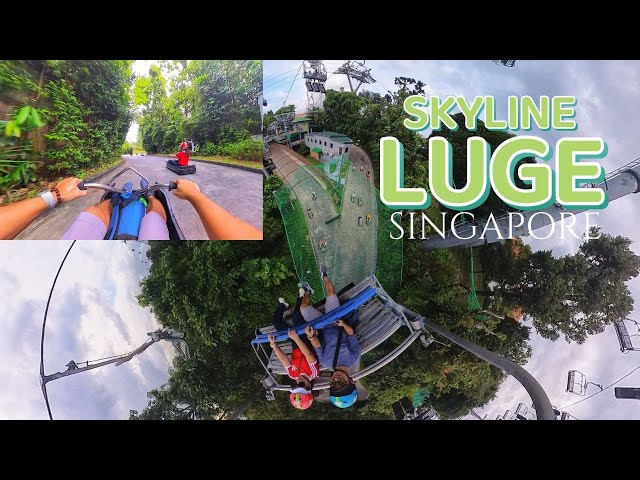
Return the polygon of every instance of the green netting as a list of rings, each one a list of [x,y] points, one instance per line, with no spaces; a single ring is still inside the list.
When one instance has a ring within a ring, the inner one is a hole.
[[[471,312],[481,312],[483,308],[477,296],[476,289],[476,284],[475,279],[476,273],[474,267],[474,254],[473,249],[471,246],[469,250],[470,254],[470,289],[467,300],[468,306],[468,310]],[[488,319],[487,315],[479,313],[477,314],[477,318],[484,322]]]
[[[322,184],[334,205],[337,214],[341,213],[345,187],[349,170],[351,163],[349,159],[346,155],[340,155],[321,165],[310,167],[300,167],[304,169],[313,169],[309,173],[315,175],[320,183]]]
[[[305,213],[301,204],[293,192],[288,186],[284,186],[273,193],[282,216],[285,229],[291,252],[292,257],[297,274],[300,280],[308,282],[315,291],[319,293],[323,291],[319,268],[316,262],[312,243],[305,217]]]
[[[381,284],[392,297],[399,291],[401,285],[403,260],[403,240],[393,240],[391,236],[398,236],[398,229],[391,222],[391,217],[394,211],[388,208],[381,200],[377,190],[375,190],[376,197],[377,219],[377,246],[376,275]]]
[[[392,228],[390,217],[392,212],[380,202],[378,192],[364,173],[351,168],[351,161],[344,154],[320,166],[301,166],[287,176],[288,185],[274,192],[283,219],[292,256],[299,278],[308,282],[316,292],[314,300],[322,299],[324,291],[319,271],[319,265],[326,265],[329,275],[337,291],[350,283],[357,283],[372,273],[376,273],[381,283],[393,295],[399,289],[402,272],[402,241],[389,239]]]
[[[339,237],[340,245],[336,258],[336,273],[343,283],[358,282],[375,272],[376,266],[376,211],[375,204],[376,192],[371,182],[363,172],[347,167],[347,181],[342,192],[343,197],[341,218],[339,224]]]

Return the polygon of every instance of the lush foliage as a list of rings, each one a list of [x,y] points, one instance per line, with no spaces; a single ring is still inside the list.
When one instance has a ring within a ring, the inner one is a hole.
[[[23,185],[36,180],[36,170],[38,163],[33,159],[31,142],[25,137],[27,133],[43,126],[37,109],[29,105],[25,105],[18,109],[13,117],[6,121],[0,120],[0,189],[10,188],[19,185]]]
[[[454,417],[467,413],[470,408],[485,404],[493,397],[504,376],[501,372],[455,346],[449,347],[436,344],[426,349],[418,342],[392,363],[365,380],[364,384],[371,398],[356,409],[342,410],[320,403],[303,412],[291,408],[285,394],[277,394],[274,402],[267,402],[258,384],[263,372],[249,344],[256,328],[270,323],[279,296],[292,302],[297,291],[296,278],[281,219],[272,193],[283,184],[276,176],[264,180],[264,242],[154,242],[149,255],[152,262],[150,274],[142,283],[141,304],[152,308],[160,323],[186,332],[192,355],[191,360],[175,362],[169,383],[162,389],[151,391],[149,406],[141,412],[132,412],[131,418],[194,418],[218,418],[227,415],[243,403],[249,404],[243,415],[252,419],[392,418],[392,402],[430,386],[431,394],[427,402],[437,407],[441,416]],[[478,323],[466,310],[464,288],[450,285],[459,273],[453,253],[445,251],[425,252],[412,243],[407,254],[406,281],[397,298],[412,308],[427,313],[459,335],[469,335],[468,322]],[[475,335],[476,341],[522,363],[531,355],[527,345],[528,328],[510,321],[486,326]],[[365,363],[396,346],[399,339],[394,337],[363,359]]]
[[[519,307],[533,319],[533,326],[541,336],[555,341],[562,335],[569,342],[583,343],[589,335],[600,333],[613,321],[626,318],[633,309],[634,301],[626,282],[637,276],[640,271],[640,257],[630,249],[631,240],[625,237],[605,234],[595,227],[591,231],[592,238],[600,234],[600,238],[585,239],[577,253],[556,258],[551,251],[538,251],[533,253],[525,248],[516,258],[507,261],[513,271],[501,274],[492,268],[486,274],[498,284],[494,291],[485,293],[493,297],[495,302],[512,308]],[[483,264],[495,263],[494,251],[500,259],[514,255],[511,251],[505,251],[503,246],[497,245],[484,252],[486,260]]]
[[[262,157],[262,141],[254,140],[250,138],[236,142],[217,145],[211,142],[207,142],[202,149],[202,154],[209,156],[217,155],[230,156],[238,160],[243,160],[247,161],[260,162]]]
[[[251,134],[258,134],[260,129],[260,114],[256,99],[262,88],[262,69],[260,61],[229,61],[197,60],[193,61],[165,61],[151,66],[148,75],[136,79],[134,90],[134,105],[141,107],[140,124],[140,137],[142,145],[150,153],[164,152],[173,153],[184,138],[188,138],[203,146],[203,154],[208,155],[227,154],[219,152],[227,147],[245,157],[251,149],[244,143]],[[171,80],[167,81],[168,73],[172,73]]]
[[[120,154],[131,119],[130,90],[132,78],[130,61],[118,60],[80,61],[58,60],[36,60],[32,61],[0,61],[0,103],[16,108],[16,123],[7,122],[4,133],[18,138],[24,129],[18,120],[26,107],[32,108],[24,121],[31,122],[33,133],[28,134],[25,139],[34,147],[29,161],[41,160],[47,174],[71,174],[82,175],[82,171],[111,161]]]

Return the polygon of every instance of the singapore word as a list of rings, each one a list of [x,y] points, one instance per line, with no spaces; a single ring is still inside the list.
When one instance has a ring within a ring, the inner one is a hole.
[[[458,129],[458,125],[451,116],[451,111],[458,107],[465,118],[465,125],[468,130],[475,131],[477,127],[477,120],[484,109],[484,126],[490,130],[530,130],[534,125],[543,130],[553,128],[557,130],[577,130],[577,124],[574,119],[577,100],[575,96],[555,96],[551,99],[547,96],[540,96],[538,104],[531,96],[509,96],[507,103],[507,119],[497,119],[496,104],[494,96],[476,96],[470,104],[463,96],[448,96],[442,100],[436,96],[427,97],[420,95],[413,95],[406,98],[403,105],[406,112],[412,118],[404,119],[404,126],[408,129],[414,131],[421,131],[430,127],[435,131],[439,131],[443,125],[454,131]]]
[[[511,212],[496,219],[492,213],[487,217],[476,223],[474,213],[466,212],[459,212],[452,216],[449,223],[449,230],[445,229],[446,221],[446,212],[441,212],[442,217],[439,228],[425,213],[420,212],[421,218],[420,234],[417,238],[414,226],[416,213],[411,211],[406,218],[408,222],[408,239],[424,239],[436,234],[443,238],[452,235],[461,240],[476,239],[486,240],[488,232],[492,239],[510,239],[524,235],[530,235],[534,238],[542,240],[549,239],[556,233],[556,229],[560,229],[560,238],[564,240],[568,234],[572,237],[578,239],[584,238],[582,232],[586,232],[586,239],[599,238],[600,234],[594,237],[590,236],[590,229],[597,224],[591,222],[591,215],[598,215],[598,212],[585,212],[583,229],[575,230],[578,216],[572,213],[560,212],[560,221],[556,224],[556,219],[550,213],[543,211],[526,214],[518,212]],[[400,222],[402,221],[402,212],[393,212],[390,219],[399,232],[396,237],[390,231],[390,238],[394,240],[402,239],[405,235],[405,229]],[[544,226],[550,226],[545,235],[537,236],[534,232]]]
[[[384,137],[380,139],[380,199],[388,206],[395,209],[426,209],[431,205],[431,195],[441,204],[453,210],[473,210],[484,203],[492,189],[503,202],[517,210],[538,210],[557,203],[568,210],[604,208],[608,205],[607,194],[595,185],[604,180],[605,172],[600,163],[585,161],[584,158],[601,159],[607,155],[607,146],[601,137],[568,137],[558,140],[555,147],[555,171],[548,163],[554,154],[546,140],[532,136],[519,136],[510,138],[502,143],[491,153],[489,145],[484,138],[478,136],[467,139],[466,185],[453,185],[453,157],[451,144],[444,137],[430,137],[429,142],[428,181],[429,193],[423,188],[404,186],[404,146],[394,137]],[[539,157],[542,162],[517,164],[523,157]],[[522,188],[516,185],[515,173],[530,188]]]

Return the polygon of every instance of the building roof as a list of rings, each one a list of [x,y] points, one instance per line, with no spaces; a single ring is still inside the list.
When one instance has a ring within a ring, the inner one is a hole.
[[[292,123],[309,122],[310,120],[310,118],[305,116],[306,117],[298,117],[294,119]]]
[[[348,144],[352,144],[354,142],[350,138],[342,134],[337,133],[328,131],[324,131],[320,132],[313,132],[308,135],[316,135],[322,137],[328,138],[338,143]]]

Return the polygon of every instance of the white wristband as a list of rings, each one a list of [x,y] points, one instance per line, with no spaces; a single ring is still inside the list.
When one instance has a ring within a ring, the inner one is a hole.
[[[56,200],[51,191],[45,191],[39,195],[47,204],[49,209],[53,208],[57,204]]]

